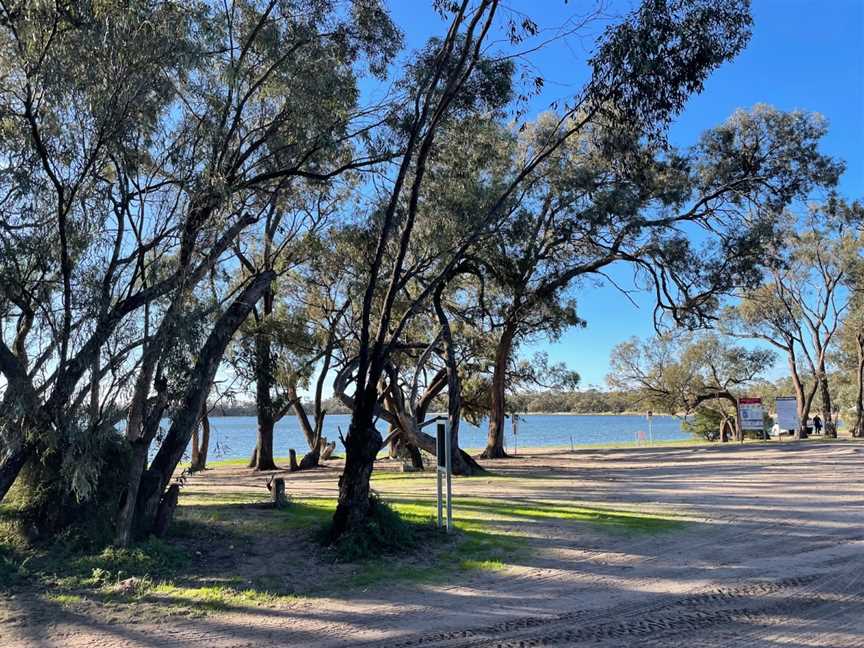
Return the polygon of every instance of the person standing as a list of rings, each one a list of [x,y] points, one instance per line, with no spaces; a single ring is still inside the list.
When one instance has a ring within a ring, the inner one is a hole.
[[[813,423],[814,433],[818,435],[822,434],[822,420],[818,414],[813,417]]]

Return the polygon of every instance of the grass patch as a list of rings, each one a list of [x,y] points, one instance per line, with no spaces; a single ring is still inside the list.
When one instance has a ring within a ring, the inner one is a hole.
[[[508,522],[515,523],[531,520],[539,521],[549,519],[564,520],[588,523],[631,532],[653,532],[672,531],[682,528],[685,522],[672,516],[617,509],[576,505],[566,502],[542,502],[531,500],[516,500],[492,498],[457,498],[454,503],[454,515],[460,526],[469,530],[487,530],[489,522]],[[390,501],[393,508],[402,514],[411,517],[420,517],[433,514],[436,504],[434,500],[396,498]]]
[[[84,602],[84,598],[82,596],[74,594],[48,594],[46,598],[53,603],[65,608],[74,606]]]
[[[161,583],[149,589],[144,596],[149,601],[158,603],[172,607],[184,607],[193,609],[199,612],[214,611],[223,611],[234,608],[271,606],[292,597],[287,597],[267,591],[249,588],[239,589],[222,585],[191,587],[180,586],[170,583]]]

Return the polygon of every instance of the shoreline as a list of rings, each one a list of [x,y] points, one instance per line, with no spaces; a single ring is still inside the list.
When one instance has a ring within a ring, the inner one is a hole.
[[[619,416],[631,416],[645,417],[647,413],[643,412],[626,411],[624,412],[522,412],[515,412],[520,417],[547,416],[602,416],[606,417]],[[233,418],[255,418],[256,414],[240,414],[236,415],[210,415],[210,419]],[[658,414],[654,413],[653,418],[685,418],[684,414]],[[328,413],[327,416],[350,416],[350,412],[335,413]],[[430,413],[430,417],[447,415],[445,412]],[[511,418],[511,414],[507,414],[507,418]]]

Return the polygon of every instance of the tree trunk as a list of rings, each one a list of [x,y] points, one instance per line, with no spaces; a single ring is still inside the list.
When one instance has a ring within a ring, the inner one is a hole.
[[[486,448],[482,454],[481,458],[492,459],[503,458],[507,456],[504,450],[504,432],[506,413],[506,375],[512,350],[514,333],[510,325],[506,325],[497,346],[491,386],[491,403]]]
[[[21,412],[21,427],[44,431],[52,430],[55,426],[53,421],[41,404],[39,397],[28,375],[24,362],[15,356],[0,337],[0,370],[6,382],[6,392],[3,399],[4,409],[0,414],[8,416],[6,405],[15,402],[16,411]],[[5,457],[0,465],[0,502],[4,498],[34,450],[26,441],[26,434],[22,434],[20,439],[21,447]]]
[[[159,505],[153,527],[153,534],[157,537],[165,537],[177,507],[179,499],[179,484],[172,484],[169,488]]]
[[[321,453],[321,445],[320,441],[316,448],[308,452],[303,456],[298,465],[298,470],[302,471],[317,467],[319,464]]]
[[[190,467],[190,471],[198,471],[197,465],[200,460],[200,430],[196,427],[193,431],[191,440],[192,444]]]
[[[255,370],[256,392],[257,426],[257,438],[256,449],[250,467],[255,468],[260,471],[277,470],[273,455],[273,436],[275,424],[275,416],[272,398],[272,390],[274,375],[272,364],[270,337],[267,332],[259,330],[255,335]],[[272,292],[268,287],[263,296],[263,309],[265,322],[272,312]]]
[[[445,351],[445,356],[447,371],[448,407],[448,420],[450,428],[451,460],[451,467],[455,475],[474,475],[484,472],[477,462],[459,449],[459,427],[461,419],[461,386],[455,349],[449,320],[442,304],[441,297],[446,284],[442,283],[434,294],[434,305],[441,328]]]
[[[250,461],[250,467],[257,469],[259,471],[269,471],[278,469],[274,461],[273,454],[273,432],[275,425],[272,415],[263,413],[259,408],[258,415],[257,438],[256,448],[253,453],[253,461]]]
[[[805,392],[804,385],[801,380],[797,365],[794,349],[790,346],[787,352],[787,358],[796,398],[799,420],[799,426],[795,433],[795,439],[799,440],[806,437],[806,427],[813,399],[818,388],[818,379],[815,375],[812,387]]]
[[[373,414],[378,395],[374,388],[369,388],[364,393],[358,394],[347,434],[345,438],[346,458],[344,470],[339,480],[339,496],[331,530],[331,540],[336,540],[347,532],[361,529],[366,523],[370,505],[369,501],[370,491],[369,483],[375,459],[381,447],[382,439],[373,422]]]
[[[721,442],[728,442],[734,433],[733,427],[732,423],[730,419],[724,415],[721,420],[720,427],[720,432]]]
[[[99,419],[101,398],[100,389],[100,355],[97,353],[94,358],[91,371],[90,400],[89,410],[90,424],[94,428],[97,424]]]
[[[824,365],[820,369],[818,381],[821,400],[821,409],[823,421],[823,428],[825,437],[830,438],[836,438],[836,427],[833,420],[832,403],[827,375]]]
[[[135,513],[138,493],[146,471],[150,446],[158,431],[162,416],[167,406],[167,394],[162,390],[155,401],[149,403],[149,408],[146,404],[141,410],[145,415],[139,428],[140,436],[129,440],[131,451],[131,458],[125,486],[121,495],[115,527],[114,544],[121,547],[127,547],[135,534]],[[158,384],[164,388],[164,381],[159,380]]]
[[[202,348],[191,374],[177,414],[149,469],[143,477],[136,493],[128,494],[135,499],[135,527],[143,533],[151,532],[160,500],[190,440],[192,431],[197,423],[225,349],[232,336],[249,314],[263,292],[275,277],[275,273],[268,271],[257,276],[241,293],[215,324]]]
[[[150,440],[142,437],[131,442],[131,459],[125,486],[121,496],[118,514],[115,526],[115,535],[114,544],[120,547],[128,547],[135,533],[134,524],[135,518],[136,500],[147,466],[147,461],[150,444]]]
[[[29,457],[29,453],[26,447],[22,447],[6,456],[0,464],[0,500],[1,502],[17,478],[18,475]]]
[[[207,458],[209,446],[210,430],[209,420],[206,403],[202,409],[202,414],[200,422],[200,435],[198,428],[193,432],[192,441],[191,471],[202,471],[206,469]]]

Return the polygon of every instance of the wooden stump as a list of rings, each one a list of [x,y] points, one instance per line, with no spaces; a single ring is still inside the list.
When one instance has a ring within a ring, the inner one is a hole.
[[[336,446],[336,442],[334,441],[327,443],[325,439],[325,443],[321,453],[320,460],[323,461],[328,460],[335,450]]]
[[[288,501],[285,490],[285,480],[282,478],[276,478],[272,484],[271,491],[273,507],[279,509],[284,508],[288,505]]]
[[[295,472],[299,470],[299,468],[296,457],[296,451],[292,447],[289,451],[289,456],[290,462],[289,469],[291,472]]]

